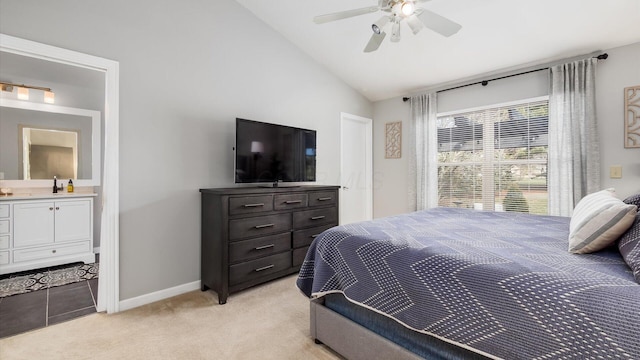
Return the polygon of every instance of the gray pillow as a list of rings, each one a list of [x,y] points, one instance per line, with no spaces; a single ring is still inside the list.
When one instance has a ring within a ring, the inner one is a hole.
[[[632,224],[636,215],[637,210],[637,206],[626,204],[616,197],[613,189],[608,189],[587,195],[579,201],[574,210],[570,223],[569,246],[569,252],[581,254],[595,252],[615,243],[629,228]]]
[[[636,215],[635,220],[632,226],[620,239],[618,246],[620,252],[623,258],[632,270],[635,279],[640,285],[640,213]]]

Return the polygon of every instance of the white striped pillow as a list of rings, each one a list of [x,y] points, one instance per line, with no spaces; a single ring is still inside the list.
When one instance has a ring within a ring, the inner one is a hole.
[[[579,201],[574,210],[570,223],[569,246],[569,252],[581,254],[594,252],[602,249],[614,243],[633,223],[638,208],[634,205],[626,204],[615,196],[613,189],[608,189],[587,195]]]

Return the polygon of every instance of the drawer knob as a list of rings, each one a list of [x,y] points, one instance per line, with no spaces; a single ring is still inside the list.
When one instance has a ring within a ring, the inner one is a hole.
[[[284,204],[298,204],[302,202],[302,200],[289,200],[284,202],[286,203]]]
[[[274,267],[274,265],[272,264],[270,265],[259,268],[258,268],[253,271],[258,272],[270,269]]]
[[[57,252],[54,248],[54,250],[52,250],[52,253],[56,253]]]
[[[58,210],[61,208],[57,207],[54,209]]]
[[[49,211],[50,209],[52,212],[53,208],[54,207],[49,207]]]
[[[275,226],[275,224],[271,223],[269,224],[257,225],[253,228],[257,229],[261,229]]]
[[[276,245],[272,244],[267,244],[269,245],[260,246],[255,248],[255,250],[262,250],[270,248],[272,248]]]
[[[321,201],[327,201],[333,199],[330,197],[321,197],[323,198],[319,198],[316,200]]]
[[[242,206],[246,208],[260,207],[264,206],[264,203],[255,203],[251,204],[246,204]]]
[[[324,216],[315,216],[310,218],[312,219],[310,220],[318,220],[323,219],[326,217]]]

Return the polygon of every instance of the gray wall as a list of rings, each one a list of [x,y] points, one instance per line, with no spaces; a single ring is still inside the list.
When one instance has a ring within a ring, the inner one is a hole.
[[[620,196],[626,196],[640,192],[640,148],[630,149],[624,147],[624,131],[623,122],[625,117],[624,104],[624,87],[640,86],[640,43],[627,46],[607,50],[610,56],[608,60],[598,65],[596,102],[600,137],[599,141],[601,156],[601,183],[603,188],[614,187]],[[609,168],[613,165],[621,165],[623,178],[619,179],[611,179]]]
[[[372,104],[296,48],[234,1],[157,1],[152,3],[120,0],[100,2],[62,0],[53,2],[0,0],[0,32],[7,34],[119,61],[120,69],[120,292],[122,300],[199,280],[200,246],[200,201],[198,189],[233,185],[233,151],[235,118],[239,117],[315,129],[318,137],[318,183],[337,184],[339,177],[339,147],[334,145],[341,111],[372,118]]]
[[[606,50],[610,57],[598,64],[596,83],[597,109],[601,155],[601,184],[603,188],[614,187],[621,198],[640,191],[640,149],[625,149],[623,141],[624,105],[623,88],[640,84],[640,42],[627,46]],[[378,180],[375,184],[374,195],[374,217],[380,217],[413,211],[415,206],[408,192],[408,170],[409,137],[410,105],[399,98],[394,98],[374,103],[374,171]],[[543,71],[492,82],[486,88],[479,85],[459,89],[438,94],[438,111],[442,112],[464,109],[489,104],[505,102],[548,94],[548,72]],[[384,159],[384,123],[403,120],[402,159]],[[623,179],[609,179],[609,167],[613,165],[623,166]],[[475,81],[496,77],[494,74],[478,77]]]

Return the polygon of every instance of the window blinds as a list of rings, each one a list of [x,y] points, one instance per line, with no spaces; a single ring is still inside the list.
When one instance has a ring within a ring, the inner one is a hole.
[[[525,101],[498,106],[446,114],[437,118],[438,160],[438,192],[439,206],[472,208],[482,210],[513,211],[540,214],[547,214],[547,181],[548,101],[548,100]]]

